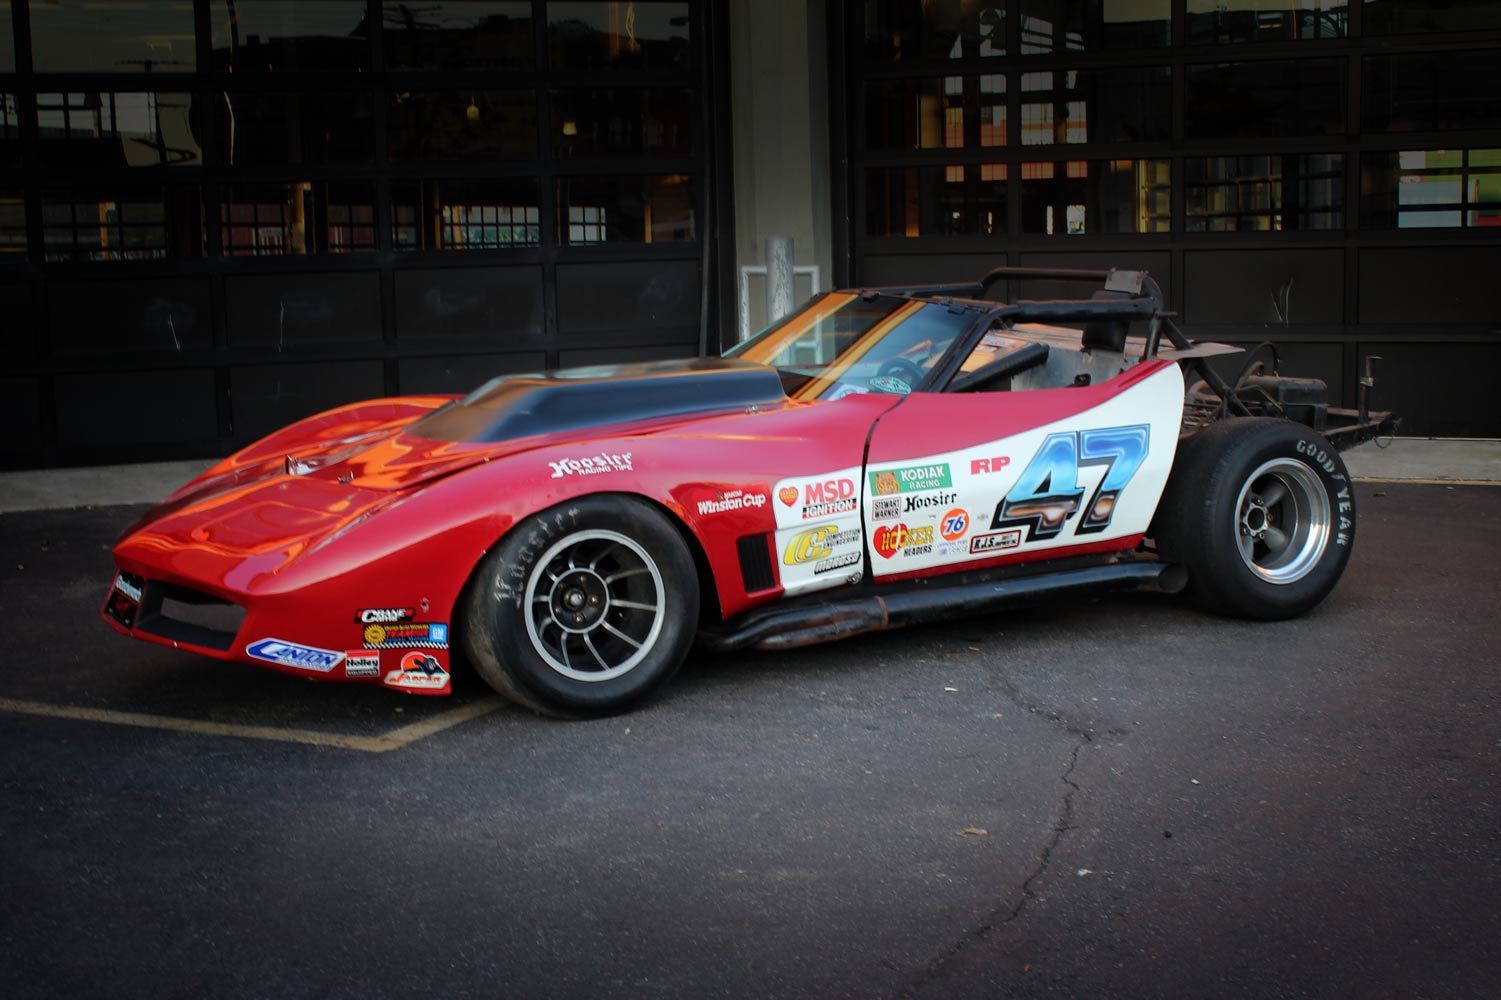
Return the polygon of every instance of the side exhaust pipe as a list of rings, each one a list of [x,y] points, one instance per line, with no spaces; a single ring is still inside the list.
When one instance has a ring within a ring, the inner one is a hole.
[[[1125,562],[997,580],[911,589],[884,594],[863,593],[841,601],[827,601],[750,613],[723,633],[706,633],[699,639],[703,648],[720,653],[752,647],[765,650],[785,649],[832,641],[860,634],[1001,610],[1056,596],[1155,586],[1172,593],[1182,589],[1187,579],[1181,567],[1159,562]]]

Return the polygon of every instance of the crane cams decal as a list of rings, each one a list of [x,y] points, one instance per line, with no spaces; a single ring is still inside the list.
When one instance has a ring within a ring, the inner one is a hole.
[[[996,507],[990,529],[1024,528],[1027,541],[1049,540],[1060,535],[1069,519],[1082,512],[1074,527],[1074,535],[1101,533],[1110,525],[1119,496],[1147,456],[1150,436],[1149,424],[1053,433],[1048,436],[1011,489]],[[1105,473],[1089,502],[1083,502],[1084,490],[1078,483],[1080,467],[1104,466]]]

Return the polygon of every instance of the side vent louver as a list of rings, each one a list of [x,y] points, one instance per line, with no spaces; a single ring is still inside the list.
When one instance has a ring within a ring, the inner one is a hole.
[[[744,587],[747,593],[754,593],[776,587],[776,581],[772,564],[769,534],[763,533],[740,537],[737,542],[737,550]]]

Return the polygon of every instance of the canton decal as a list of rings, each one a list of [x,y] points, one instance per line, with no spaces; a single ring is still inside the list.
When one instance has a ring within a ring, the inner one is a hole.
[[[345,653],[306,646],[272,638],[265,638],[246,646],[246,653],[254,658],[277,664],[320,673],[328,673],[344,659]]]
[[[367,625],[363,631],[363,645],[365,649],[446,649],[448,645],[448,625],[444,623],[409,623],[387,625],[375,624]]]
[[[970,540],[969,550],[970,554],[982,554],[1019,547],[1021,540],[1021,530],[1014,529],[1004,532],[975,536]]]
[[[555,462],[549,461],[552,471],[550,478],[561,478],[574,475],[584,476],[623,471],[632,471],[632,453],[602,453],[595,456],[565,459]]]
[[[415,617],[415,608],[372,608],[360,610],[356,617],[356,621],[362,624],[388,624],[405,622],[409,621]]]
[[[355,651],[346,651],[345,656],[345,676],[351,678],[380,676],[380,660],[378,652]]]
[[[946,462],[926,465],[902,467],[870,472],[871,489],[877,496],[946,488],[952,487],[950,468]]]
[[[696,506],[700,515],[715,514],[745,509],[759,510],[768,502],[768,496],[763,486],[752,490],[733,490],[722,493],[715,499],[699,501]]]
[[[1083,513],[1074,526],[1075,535],[1103,532],[1110,523],[1120,494],[1148,455],[1149,425],[1136,425],[1049,434],[1012,489],[996,507],[990,528],[1020,527],[1026,529],[1028,542],[1057,538],[1068,520],[1082,509]],[[1083,499],[1084,490],[1077,482],[1080,467],[1104,466],[1105,475],[1086,504]]]
[[[402,689],[417,690],[434,690],[444,688],[449,682],[449,675],[440,662],[434,657],[425,653],[414,651],[403,656],[398,669],[388,672],[382,680],[385,685]]]

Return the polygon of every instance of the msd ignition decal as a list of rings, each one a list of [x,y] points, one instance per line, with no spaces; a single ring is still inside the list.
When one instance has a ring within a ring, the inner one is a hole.
[[[362,634],[364,649],[446,649],[448,645],[448,625],[444,623],[399,623],[395,624],[370,624],[365,627]]]
[[[251,657],[272,663],[320,673],[328,673],[344,659],[346,653],[305,646],[273,638],[265,638],[246,646],[246,653]]]
[[[1082,515],[1074,525],[1074,535],[1102,533],[1111,523],[1118,497],[1147,456],[1150,437],[1149,425],[1139,425],[1054,433],[1048,436],[1005,498],[996,507],[990,528],[1020,527],[1026,529],[1028,541],[1047,540],[1058,536],[1069,519],[1082,509]],[[1085,490],[1078,482],[1080,468],[1103,467],[1105,473],[1087,503],[1083,502]]]
[[[449,682],[449,675],[441,663],[432,655],[418,651],[406,653],[402,658],[398,669],[388,672],[383,679],[384,685],[406,690],[421,691],[434,691],[445,688]]]
[[[908,466],[869,472],[870,484],[874,495],[881,496],[910,492],[948,488],[952,486],[950,470],[948,463]]]
[[[623,471],[632,471],[632,453],[602,453],[598,455],[579,458],[568,458],[557,461],[548,461],[552,470],[550,478],[556,479],[574,475],[584,476]]]
[[[777,483],[772,491],[774,500],[772,504],[778,527],[789,527],[813,521],[840,519],[847,515],[858,515],[860,469],[852,468],[844,470],[784,480]]]
[[[747,509],[760,510],[768,501],[768,495],[764,486],[746,490],[738,489],[726,491],[717,494],[715,499],[698,500],[696,507],[698,514],[707,515]]]

